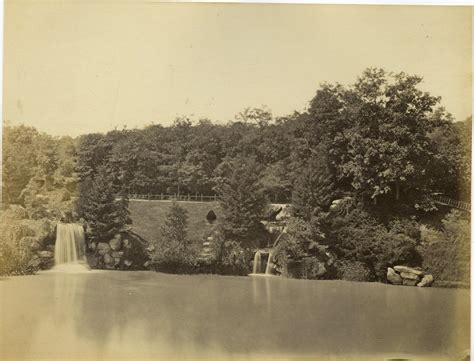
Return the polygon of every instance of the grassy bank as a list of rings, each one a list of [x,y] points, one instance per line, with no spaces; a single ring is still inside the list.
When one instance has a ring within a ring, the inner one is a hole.
[[[133,222],[133,230],[142,237],[148,240],[154,240],[159,233],[161,226],[163,226],[168,212],[172,203],[171,201],[148,201],[130,200],[129,208]],[[202,241],[211,228],[206,219],[207,213],[213,209],[218,218],[221,211],[217,202],[193,202],[181,201],[178,203],[188,211],[188,234],[191,239]]]

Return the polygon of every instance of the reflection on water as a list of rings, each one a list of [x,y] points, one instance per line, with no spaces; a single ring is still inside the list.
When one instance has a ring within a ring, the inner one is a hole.
[[[12,278],[0,282],[0,359],[32,357],[44,359],[59,358],[85,359],[117,358],[142,359],[146,358],[181,359],[195,357],[224,359],[237,356],[247,359],[265,356],[270,360],[276,355],[301,359],[305,356],[320,359],[356,359],[394,355],[416,355],[416,359],[435,356],[440,358],[455,355],[469,347],[469,292],[464,290],[426,289],[333,281],[309,281],[267,277],[178,276],[145,272],[93,272],[77,274],[46,273],[37,276]]]

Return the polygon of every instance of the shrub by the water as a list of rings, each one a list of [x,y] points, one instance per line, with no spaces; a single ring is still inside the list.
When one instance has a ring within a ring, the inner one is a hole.
[[[216,271],[221,274],[246,275],[251,272],[250,266],[254,253],[251,249],[247,248],[244,249],[237,241],[225,240],[219,236],[218,238],[216,248]]]
[[[470,220],[468,216],[463,214],[459,211],[453,210],[442,220],[442,229],[438,230],[426,227],[422,227],[421,236],[422,242],[419,249],[423,259],[423,267],[427,272],[432,273],[435,279],[438,284],[452,285],[465,283],[469,283],[470,277]]]
[[[8,209],[1,212],[0,223],[0,275],[21,275],[34,273],[44,263],[38,258],[36,263],[31,261],[36,257],[35,252],[41,249],[47,239],[51,235],[52,231],[50,223],[46,220],[32,220],[27,218],[27,213],[25,209],[19,206],[10,206]]]
[[[324,239],[324,237],[319,226],[319,219],[314,218],[310,221],[306,221],[300,218],[295,217],[288,220],[286,233],[282,234],[275,248],[275,260],[278,268],[283,274],[287,274],[292,277],[313,279],[328,278],[332,278],[331,271],[334,257],[328,246],[321,243]]]
[[[331,242],[333,242],[333,246],[342,260],[351,261],[355,261],[364,263],[374,276],[379,280],[384,280],[387,267],[398,264],[417,265],[421,262],[420,257],[416,249],[417,244],[417,240],[405,233],[411,233],[412,228],[407,232],[403,233],[400,229],[406,229],[397,223],[391,229],[378,221],[359,208],[342,217],[336,217],[332,222]]]
[[[344,260],[336,262],[335,266],[337,270],[337,278],[347,281],[354,281],[363,282],[372,281],[374,278],[371,272],[365,264],[361,262],[357,261],[351,261]]]

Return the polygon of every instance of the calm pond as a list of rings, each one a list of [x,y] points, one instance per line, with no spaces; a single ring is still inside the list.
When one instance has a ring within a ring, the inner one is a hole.
[[[296,280],[273,277],[230,277],[210,275],[184,276],[145,272],[94,271],[76,274],[44,273],[33,276],[0,279],[0,360],[29,358],[69,360],[79,359],[176,360],[191,359],[214,360],[293,359],[331,360],[392,359],[456,359],[469,349],[469,291],[463,290],[392,286],[374,283],[355,283],[339,281],[316,281]]]

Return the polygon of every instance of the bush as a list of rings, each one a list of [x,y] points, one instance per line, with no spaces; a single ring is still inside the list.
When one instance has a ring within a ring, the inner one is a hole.
[[[217,270],[218,273],[235,275],[246,275],[252,272],[250,268],[254,253],[252,250],[243,248],[237,241],[227,241],[220,235],[217,240],[216,250]]]
[[[286,233],[282,234],[278,243],[275,247],[274,253],[274,257],[277,267],[283,274],[287,274],[292,277],[299,278],[316,279],[332,277],[331,273],[334,260],[334,256],[330,250],[328,245],[324,245],[320,242],[326,241],[324,234],[321,231],[321,218],[314,214],[310,221],[306,221],[301,218],[292,218],[288,221]]]
[[[418,248],[423,260],[423,267],[427,272],[432,273],[437,282],[452,282],[456,283],[469,282],[470,276],[470,220],[459,211],[453,209],[442,221],[442,230],[439,231],[428,227],[422,227],[421,234],[422,243]]]
[[[34,230],[27,224],[29,220],[23,219],[26,211],[20,207],[13,207],[10,209],[2,212],[0,228],[0,275],[21,275],[34,273],[35,269],[29,265],[29,263],[33,255],[30,249],[30,241],[35,235]]]
[[[373,275],[366,265],[364,263],[357,261],[351,261],[343,260],[341,261],[337,261],[335,265],[337,272],[337,278],[348,281],[355,281],[362,282],[373,281],[374,279]]]
[[[387,267],[399,264],[403,264],[417,266],[421,262],[420,257],[416,249],[417,244],[417,240],[404,233],[412,234],[414,225],[410,224],[410,228],[402,227],[403,224],[399,222],[392,223],[393,229],[387,227],[360,209],[355,209],[346,216],[335,218],[332,223],[333,230],[331,236],[333,241],[333,245],[342,260],[356,262],[362,262],[378,280],[384,280]]]

